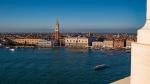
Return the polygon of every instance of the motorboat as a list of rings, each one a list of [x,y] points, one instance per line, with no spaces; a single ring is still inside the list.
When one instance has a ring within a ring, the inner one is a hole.
[[[107,65],[105,64],[99,64],[101,65],[97,65],[93,68],[96,70],[103,69],[107,67]]]
[[[7,49],[10,47],[5,47]]]
[[[13,52],[16,50],[13,48],[8,49]]]

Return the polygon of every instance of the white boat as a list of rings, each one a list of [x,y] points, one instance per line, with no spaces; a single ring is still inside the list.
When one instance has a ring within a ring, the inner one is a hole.
[[[99,64],[101,65],[97,65],[93,68],[96,70],[106,68],[108,66],[105,64]]]
[[[4,47],[8,49],[10,47]]]
[[[16,50],[12,48],[8,50],[10,50],[10,51],[14,52]]]

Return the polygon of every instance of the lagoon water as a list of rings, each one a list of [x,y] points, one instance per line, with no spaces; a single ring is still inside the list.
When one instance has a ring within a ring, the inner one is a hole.
[[[122,51],[105,51],[85,50],[80,50],[59,48],[53,49],[18,49],[17,48],[15,52],[12,52],[7,49],[2,49],[1,47],[0,52],[0,84],[107,84],[122,78],[128,76],[130,72],[130,53],[126,53]],[[99,64],[105,64],[109,65],[109,67],[104,69],[95,71],[93,67]]]

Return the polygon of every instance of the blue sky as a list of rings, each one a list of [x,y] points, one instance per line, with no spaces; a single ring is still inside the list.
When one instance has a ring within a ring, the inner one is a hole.
[[[0,31],[3,32],[29,32],[52,31],[55,20],[57,17],[59,20],[60,26],[60,30],[64,32],[70,32],[68,31],[75,32],[91,31],[96,32],[134,32],[139,28],[144,25],[146,14],[145,16],[146,6],[146,0],[0,0]],[[50,24],[50,27],[47,25]]]

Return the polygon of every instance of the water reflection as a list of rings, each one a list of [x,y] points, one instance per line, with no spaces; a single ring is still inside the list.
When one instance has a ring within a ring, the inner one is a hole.
[[[64,49],[67,51],[76,52],[87,52],[91,50],[89,49],[77,49],[69,48]]]

